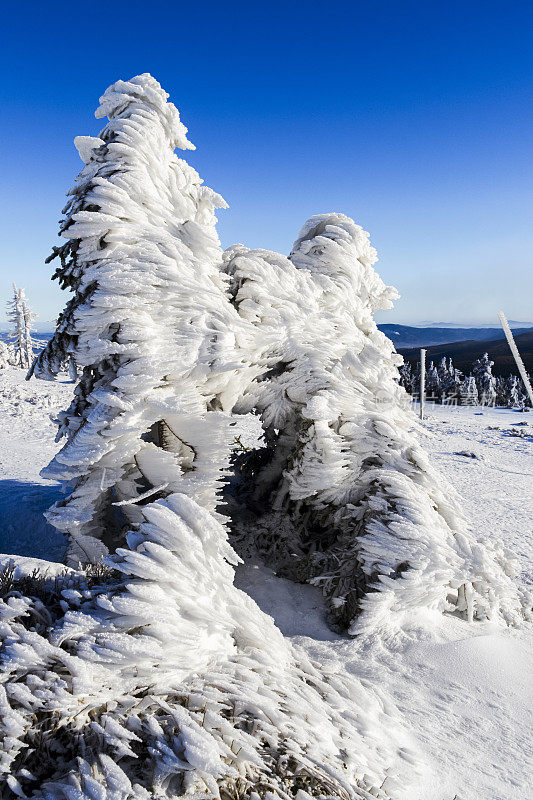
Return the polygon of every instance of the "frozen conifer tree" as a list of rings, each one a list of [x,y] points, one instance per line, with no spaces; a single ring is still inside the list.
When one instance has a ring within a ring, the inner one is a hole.
[[[16,796],[48,800],[108,798],[115,800],[174,800],[177,796],[254,798],[253,792],[271,792],[270,799],[289,800],[293,797],[332,797],[341,800],[389,799],[394,787],[409,785],[413,756],[405,746],[405,733],[389,703],[355,679],[347,681],[334,673],[325,677],[304,651],[294,647],[247,595],[233,587],[233,568],[238,558],[228,544],[223,526],[189,497],[178,493],[142,507],[141,524],[110,562],[116,571],[91,589],[76,574],[60,583],[62,612],[50,614],[40,600],[14,593],[0,601],[0,617],[5,630],[0,647],[5,666],[0,701],[0,778]]]
[[[218,268],[221,252],[215,226],[215,210],[226,205],[221,197],[203,184],[196,171],[174,153],[174,148],[192,149],[177,110],[152,76],[144,75],[112,85],[103,96],[95,116],[110,119],[98,138],[78,137],[75,144],[85,165],[70,192],[59,234],[67,241],[50,256],[61,261],[53,278],[73,294],[59,318],[55,334],[34,365],[33,373],[44,378],[54,376],[67,361],[75,364],[80,376],[71,407],[58,416],[58,438],[65,437],[66,444],[42,474],[74,485],[68,497],[50,510],[48,520],[70,536],[69,561],[92,561],[121,541],[125,530],[141,518],[137,502],[187,489],[193,472],[196,498],[214,510],[222,469],[228,461],[229,421],[213,413],[205,423],[199,418],[210,407],[221,410],[239,390],[237,381],[227,388],[235,369],[233,346],[240,322],[224,293],[225,279]]]
[[[505,379],[498,375],[495,379],[495,405],[500,406],[507,406],[507,384]]]
[[[442,392],[441,377],[438,370],[433,361],[431,361],[426,372],[426,391],[428,399],[436,400],[436,399],[441,397]]]
[[[477,387],[475,377],[471,375],[463,379],[460,390],[461,405],[479,405],[479,400]]]
[[[406,360],[399,370],[400,376],[400,384],[409,394],[413,394],[413,372],[411,363]]]
[[[482,357],[474,362],[472,369],[478,391],[479,401],[481,405],[494,405],[496,400],[496,390],[495,379],[492,373],[492,367],[495,363],[490,360],[487,353],[484,353]]]
[[[23,306],[23,290],[19,289],[13,282],[13,297],[8,303],[8,318],[11,322],[13,327],[8,338],[12,340],[15,359],[15,363],[22,368],[30,366],[26,361],[25,340],[25,324]]]
[[[451,358],[449,363],[444,356],[439,363],[437,369],[438,375],[439,389],[441,402],[444,403],[449,398],[453,397],[455,393],[455,381],[453,373],[453,367],[451,364]]]
[[[226,251],[225,261],[237,310],[260,331],[254,356],[265,372],[249,387],[235,410],[260,412],[268,448],[243,457],[239,472],[243,480],[234,515],[241,553],[256,547],[283,574],[320,585],[328,598],[330,618],[335,624],[356,634],[365,627],[391,623],[398,609],[458,610],[468,617],[514,619],[520,608],[512,583],[502,567],[504,553],[476,544],[460,511],[454,491],[430,465],[416,438],[414,419],[404,389],[398,385],[399,356],[373,320],[373,312],[390,306],[396,290],[385,286],[372,267],[377,258],[365,232],[342,213],[315,216],[305,224],[289,258],[271,252],[235,246]]]
[[[518,408],[523,407],[522,399],[520,395],[520,385],[521,383],[518,377],[514,375],[510,375],[503,381],[505,393],[504,391],[505,402],[503,404],[510,408]]]

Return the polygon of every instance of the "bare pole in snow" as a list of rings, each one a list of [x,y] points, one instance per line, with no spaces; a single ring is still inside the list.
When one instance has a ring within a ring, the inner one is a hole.
[[[533,391],[524,364],[520,355],[510,328],[506,318],[503,312],[499,310],[498,316],[515,361],[519,372],[525,386],[527,394],[533,406]]]
[[[421,348],[420,353],[420,419],[424,419],[425,392],[425,382],[426,360],[426,350]]]

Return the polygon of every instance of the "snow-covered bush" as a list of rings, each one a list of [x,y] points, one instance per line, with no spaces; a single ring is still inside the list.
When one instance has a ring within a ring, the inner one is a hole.
[[[242,457],[239,472],[243,483],[236,495],[246,514],[237,506],[234,516],[242,553],[254,547],[284,574],[320,585],[328,599],[330,618],[334,624],[355,634],[365,629],[403,620],[418,609],[461,612],[466,618],[518,620],[520,605],[510,575],[512,568],[502,549],[478,544],[470,533],[452,488],[432,467],[417,441],[416,423],[403,388],[398,383],[399,356],[373,320],[373,312],[390,306],[396,290],[385,286],[372,267],[377,258],[365,232],[342,213],[315,216],[305,224],[289,258],[271,252],[234,246],[225,253],[226,270],[231,279],[231,292],[240,315],[259,330],[254,358],[265,370],[243,395],[235,410],[260,412],[268,448]]]

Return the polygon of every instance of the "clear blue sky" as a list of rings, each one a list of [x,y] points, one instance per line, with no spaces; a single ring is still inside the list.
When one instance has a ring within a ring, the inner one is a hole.
[[[198,149],[186,156],[209,184],[224,196],[231,208],[220,213],[219,231],[224,246],[236,242],[288,252],[301,224],[312,214],[339,209],[368,229],[381,258],[378,267],[385,280],[398,286],[403,298],[382,320],[412,323],[423,321],[483,322],[493,320],[500,306],[513,319],[532,321],[533,202],[533,2],[408,2],[290,2],[145,3],[116,1],[107,3],[11,3],[3,6],[0,57],[2,64],[1,106],[2,126],[0,209],[2,277],[0,300],[7,299],[12,278],[24,287],[41,320],[53,318],[68,299],[50,280],[51,268],[43,263],[55,242],[65,193],[82,165],[71,141],[78,134],[96,135],[102,126],[93,116],[100,94],[112,81],[150,71],[171,95]]]

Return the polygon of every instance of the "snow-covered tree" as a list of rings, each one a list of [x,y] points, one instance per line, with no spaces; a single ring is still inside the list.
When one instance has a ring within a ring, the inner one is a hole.
[[[480,405],[494,405],[496,401],[496,384],[495,379],[492,373],[492,367],[495,363],[490,360],[487,353],[484,353],[482,357],[474,362],[472,368],[473,375],[476,381]]]
[[[449,360],[449,371],[452,378],[452,386],[451,390],[453,394],[454,402],[459,403],[461,402],[461,387],[464,379],[464,375],[462,371],[454,366],[451,357]]]
[[[456,371],[451,358],[447,360],[444,356],[439,363],[437,370],[438,374],[440,397],[441,395],[441,402],[451,401],[458,397],[459,387],[459,381],[456,375]]]
[[[12,340],[16,364],[23,368],[27,365],[25,354],[25,325],[22,301],[21,291],[13,282],[13,297],[8,303],[8,319],[12,322],[13,328],[9,335],[9,339]]]
[[[9,366],[16,366],[17,362],[14,348],[8,342],[0,341],[0,369],[3,369]]]
[[[426,393],[428,397],[435,400],[442,396],[441,376],[440,378],[439,372],[433,361],[430,361],[429,365],[426,370]]]
[[[14,356],[14,363],[23,368],[29,369],[33,361],[33,348],[41,344],[32,337],[33,330],[32,325],[37,316],[32,313],[23,288],[18,288],[13,282],[13,296],[12,300],[8,302],[8,317],[11,321],[13,325],[13,329],[9,336],[13,343],[12,349]],[[10,355],[10,360],[13,360]]]
[[[400,378],[399,381],[401,386],[406,389],[407,392],[412,393],[412,366],[409,361],[405,361],[399,369]]]
[[[395,781],[406,781],[399,752],[403,745],[400,729],[380,699],[359,684],[327,676],[275,628],[249,597],[233,587],[233,565],[239,560],[227,542],[226,520],[218,510],[221,479],[227,473],[235,415],[230,413],[261,377],[268,384],[268,368],[275,360],[263,333],[233,304],[214,226],[214,210],[224,203],[172,149],[189,146],[177,111],[154,79],[144,74],[127,82],[119,81],[104,93],[97,115],[107,114],[110,121],[98,139],[77,139],[77,147],[86,164],[75,185],[61,230],[68,242],[56,252],[62,261],[56,277],[74,292],[49,346],[35,361],[34,373],[49,378],[71,357],[81,373],[71,408],[59,415],[60,433],[68,440],[45,474],[75,485],[68,497],[51,510],[50,521],[71,535],[70,560],[92,560],[107,547],[117,551],[105,560],[115,571],[102,587],[67,586],[52,615],[38,601],[15,594],[0,607],[7,630],[3,640],[9,670],[0,697],[0,732],[5,738],[1,765],[12,793],[47,800],[105,797],[114,800],[174,797],[187,792],[200,797],[275,797],[281,800],[312,795],[348,798],[387,797]],[[358,732],[365,720],[365,738]]]
[[[28,300],[25,295],[25,291],[22,287],[19,292],[23,324],[24,328],[23,333],[23,347],[25,364],[29,369],[33,363],[34,355],[34,349],[41,346],[40,342],[31,335],[34,333],[33,323],[38,316],[31,311]]]
[[[292,645],[248,596],[233,586],[233,566],[238,560],[227,541],[225,529],[210,512],[182,493],[142,507],[139,529],[129,534],[127,545],[111,561],[115,573],[92,588],[74,573],[58,583],[61,599],[50,612],[38,598],[23,597],[15,590],[0,602],[0,612],[4,633],[0,647],[5,667],[0,695],[0,775],[14,795],[50,800],[94,799],[141,800],[182,796],[255,798],[251,792],[271,792],[267,797],[289,800],[301,789],[309,796],[362,800],[371,796],[387,800],[395,787],[408,784],[412,761],[399,720],[380,696],[355,679],[347,681],[334,674],[324,675],[302,650]]]
[[[471,376],[465,377],[461,385],[460,392],[461,405],[479,405],[479,399],[476,381],[473,375],[469,375]]]
[[[222,473],[229,460],[230,419],[221,412],[239,392],[233,343],[242,326],[225,293],[225,278],[217,267],[222,255],[215,227],[215,209],[226,206],[221,196],[204,186],[197,172],[174,153],[174,148],[192,149],[177,110],[154,79],[144,74],[127,82],[118,81],[104,93],[96,117],[110,117],[99,138],[78,137],[75,143],[85,165],[71,190],[60,232],[66,243],[53,251],[60,262],[54,277],[74,295],[59,318],[55,334],[35,363],[34,374],[45,378],[55,375],[67,361],[74,362],[80,375],[71,407],[58,416],[58,438],[66,437],[66,444],[42,474],[74,485],[71,493],[48,512],[49,522],[70,535],[69,561],[91,561],[119,544],[129,526],[140,521],[139,503],[188,488],[205,507],[216,508]],[[209,406],[220,411],[203,419]]]
[[[516,381],[515,385],[516,389],[516,394],[518,398],[517,405],[517,409],[523,410],[528,407],[531,407],[531,402],[525,387],[523,381],[515,376],[516,377]],[[528,375],[529,380],[531,380],[529,377]]]
[[[390,306],[396,290],[385,286],[372,267],[377,258],[366,233],[343,214],[326,214],[311,218],[303,227],[289,258],[267,251],[234,246],[225,253],[226,270],[231,279],[231,290],[238,313],[259,330],[253,359],[264,368],[261,377],[252,383],[234,409],[260,413],[268,448],[241,457],[234,523],[240,553],[256,548],[283,574],[320,585],[328,599],[332,623],[355,634],[365,627],[391,623],[400,609],[458,610],[467,617],[515,619],[519,606],[512,583],[501,565],[506,563],[503,551],[476,543],[460,510],[454,491],[429,463],[416,438],[415,423],[404,389],[398,385],[397,365],[401,363],[391,342],[377,329],[372,313]]]
[[[524,397],[520,390],[521,388],[521,382],[519,378],[513,374],[504,379],[503,382],[505,393],[505,403],[502,403],[510,408],[519,408],[523,407],[523,399]]]
[[[399,380],[400,385],[411,395],[414,396],[418,395],[420,382],[420,371],[419,364],[414,365],[406,360],[399,370],[400,377]]]

